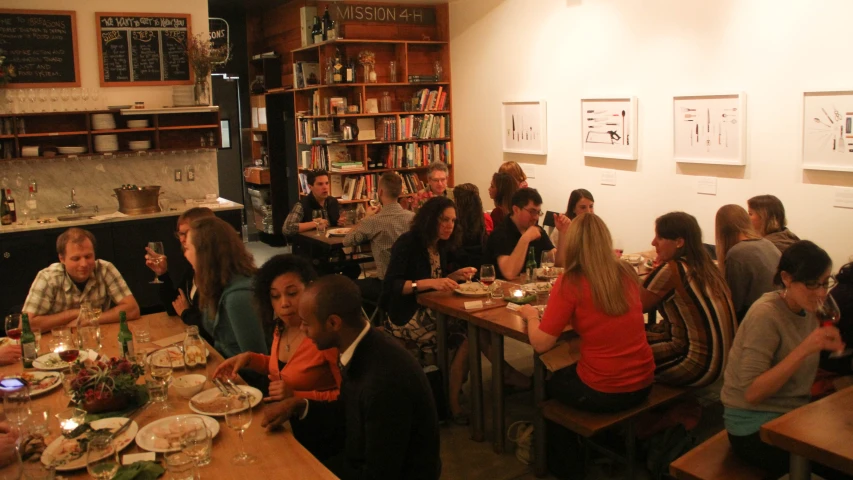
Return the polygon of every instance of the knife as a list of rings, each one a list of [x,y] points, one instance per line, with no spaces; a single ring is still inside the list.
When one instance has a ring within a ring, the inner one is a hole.
[[[706,109],[707,121],[707,130],[709,134],[710,132],[710,114],[709,109],[710,108]]]
[[[116,438],[127,429],[128,426],[133,423],[133,417],[146,407],[151,404],[151,399],[144,404],[138,407],[127,415],[128,420],[117,431],[110,435],[111,440]]]
[[[512,138],[515,139],[515,122],[514,115],[512,115],[512,132],[513,130]]]

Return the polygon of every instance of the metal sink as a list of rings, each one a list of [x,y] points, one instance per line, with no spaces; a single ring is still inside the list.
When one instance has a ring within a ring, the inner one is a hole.
[[[76,214],[74,215],[70,215],[60,216],[56,217],[58,221],[62,222],[69,221],[77,221],[91,219],[95,214]]]

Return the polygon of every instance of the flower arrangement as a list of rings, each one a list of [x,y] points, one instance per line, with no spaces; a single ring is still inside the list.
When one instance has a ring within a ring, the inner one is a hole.
[[[358,56],[360,64],[364,67],[364,83],[375,83],[377,80],[376,73],[374,69],[376,61],[375,53],[368,50],[362,50]]]
[[[7,64],[5,62],[6,57],[0,51],[0,86],[4,86],[9,83],[16,75],[15,69],[13,65]]]
[[[142,367],[131,363],[125,359],[112,358],[107,361],[93,361],[77,362],[76,374],[71,383],[72,396],[74,400],[90,413],[122,408],[130,398],[135,396],[139,390],[135,382],[142,374]]]
[[[214,48],[211,43],[209,33],[203,32],[190,37],[187,44],[187,53],[189,62],[193,70],[195,77],[196,87],[195,92],[197,104],[206,104],[208,94],[207,79],[213,69],[214,64],[223,62],[227,55],[227,46]]]

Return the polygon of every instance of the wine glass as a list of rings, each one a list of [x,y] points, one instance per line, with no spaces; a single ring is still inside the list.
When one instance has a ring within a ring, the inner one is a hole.
[[[31,413],[31,401],[29,391],[29,387],[23,387],[17,390],[5,393],[3,400],[4,411],[7,419],[16,426],[20,430],[27,421]]]
[[[841,318],[840,310],[832,295],[827,294],[825,298],[819,305],[815,312],[816,315],[822,326],[837,326]],[[853,353],[853,348],[845,348],[847,349],[837,352],[832,352],[829,356],[832,358],[839,358]]]
[[[164,247],[162,242],[158,242],[148,242],[148,248],[152,250],[158,257],[152,261],[156,264],[160,264],[163,255],[164,257]],[[163,283],[155,273],[155,279],[148,283],[155,284],[159,284]]]
[[[83,105],[83,110],[87,110],[88,109],[89,89],[84,87],[80,89],[80,94]]]
[[[30,110],[31,112],[35,112],[37,110],[35,105],[36,101],[36,91],[33,87],[28,90],[28,98],[30,105]]]
[[[43,88],[39,90],[39,101],[41,105],[41,109],[42,113],[47,111],[46,104],[48,97],[48,90]]]
[[[323,220],[323,211],[318,209],[319,210],[313,210],[312,213],[313,222],[315,223],[316,227],[316,231],[315,235],[320,237],[320,226]]]
[[[79,106],[78,102],[80,98],[80,89],[78,88],[72,88],[71,91],[71,98],[74,112],[75,111],[77,111]]]
[[[485,264],[481,266],[480,273],[480,283],[484,285],[487,290],[490,289],[496,278],[496,273],[494,265],[490,264]],[[484,304],[489,305],[493,304],[493,302],[490,294]]]
[[[7,89],[5,96],[5,99],[7,106],[8,113],[14,113],[14,105],[15,99],[13,91],[11,89]]]
[[[180,424],[184,433],[181,437],[181,442],[182,452],[192,458],[197,466],[203,466],[208,465],[211,461],[211,436],[204,421],[201,417],[193,416],[189,416],[181,419]]]
[[[67,103],[70,97],[70,92],[69,88],[62,88],[60,92],[60,96],[63,102],[63,111],[68,111],[68,105]]]
[[[88,443],[86,458],[88,473],[94,478],[101,480],[108,480],[113,478],[119,469],[118,451],[112,443],[112,438],[107,435],[96,435]]]
[[[92,99],[94,106],[92,108],[96,110],[100,108],[98,103],[100,92],[98,87],[93,87],[90,92],[90,95]]]
[[[18,99],[17,99],[20,112],[20,113],[24,113],[26,110],[26,90],[21,88],[18,92]]]
[[[5,329],[6,335],[14,342],[12,343],[17,343],[21,336],[21,314],[10,314],[5,317]]]
[[[59,98],[59,92],[57,88],[51,88],[50,91],[50,96],[52,111],[57,111],[57,106]]]
[[[544,251],[541,254],[541,260],[540,264],[543,270],[543,276],[549,277],[551,273],[551,269],[554,267],[555,261],[555,248],[550,250]]]
[[[246,393],[229,397],[230,405],[231,409],[225,414],[226,425],[230,428],[238,431],[240,439],[240,451],[232,458],[232,462],[236,465],[247,465],[255,462],[255,458],[247,453],[246,454],[243,436],[244,432],[252,424],[252,414],[250,398]]]

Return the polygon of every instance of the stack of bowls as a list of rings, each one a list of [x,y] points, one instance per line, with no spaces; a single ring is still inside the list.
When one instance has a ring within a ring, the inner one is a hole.
[[[138,119],[134,120],[128,120],[127,123],[127,127],[130,128],[147,128],[149,124],[147,119]]]
[[[94,138],[94,150],[97,152],[113,152],[118,150],[118,144],[117,135],[95,135]]]
[[[143,150],[147,150],[151,148],[151,140],[142,140],[140,141],[129,141],[128,144],[130,150],[136,151]]]
[[[187,86],[173,86],[173,107],[193,106],[195,104],[194,93],[194,86],[191,85]]]
[[[86,153],[86,147],[74,146],[68,146],[64,147],[56,147],[59,154],[69,155]]]
[[[92,126],[93,130],[111,130],[116,128],[115,120],[112,114],[106,113],[108,114],[92,114]]]
[[[22,157],[38,157],[39,155],[39,146],[23,146],[21,149]]]

